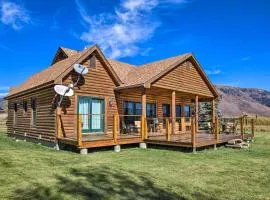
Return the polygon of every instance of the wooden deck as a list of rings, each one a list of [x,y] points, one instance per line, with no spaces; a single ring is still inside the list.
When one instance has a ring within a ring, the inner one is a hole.
[[[171,135],[170,141],[168,141],[166,135],[159,135],[155,136],[151,135],[148,138],[145,142],[151,144],[155,144],[172,146],[187,147],[193,147],[191,140],[191,134],[179,134]],[[216,141],[215,136],[214,134],[204,133],[198,133],[196,136],[196,147],[201,147],[213,145],[218,144],[222,144],[228,142],[229,140],[236,139],[240,139],[243,137],[239,134],[219,134],[219,138],[218,142]],[[245,133],[244,138],[249,138],[253,136],[250,134],[246,134]]]
[[[147,140],[142,140],[141,135],[134,135],[120,134],[116,140],[113,139],[112,135],[101,134],[99,135],[84,135],[82,139],[82,145],[80,146],[77,145],[77,141],[75,139],[71,139],[63,138],[58,141],[67,144],[78,146],[78,148],[90,148],[110,146],[128,144],[134,144],[144,142],[151,144],[161,145],[168,146],[174,146],[192,148],[193,146],[191,140],[191,133],[183,133],[181,134],[174,134],[170,136],[170,141],[168,141],[166,135],[154,134],[150,134]],[[233,139],[240,139],[242,138],[241,134],[219,134],[219,141],[217,142],[214,134],[204,133],[203,132],[196,134],[196,143],[195,147],[204,147],[217,144],[223,144]],[[250,138],[253,136],[250,134],[244,134],[244,138]]]
[[[143,142],[142,138],[140,135],[136,134],[131,135],[129,134],[119,134],[116,140],[114,140],[112,135],[104,134],[89,134],[87,135],[83,135],[82,138],[82,145],[79,146],[77,141],[76,138],[63,138],[59,139],[60,142],[66,144],[72,145],[74,146],[78,146],[78,148],[89,148],[102,147],[118,145],[127,144],[134,144],[138,143]]]

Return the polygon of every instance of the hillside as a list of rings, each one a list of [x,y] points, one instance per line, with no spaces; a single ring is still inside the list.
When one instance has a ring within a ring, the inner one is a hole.
[[[4,108],[4,99],[0,97],[0,110],[3,110]]]
[[[244,113],[251,114],[249,115],[254,115],[270,117],[270,92],[265,90],[259,89],[242,88],[229,86],[222,86],[218,85],[216,87],[218,91],[221,96],[221,101],[220,105],[223,116],[227,116],[229,117],[234,116],[238,116]]]

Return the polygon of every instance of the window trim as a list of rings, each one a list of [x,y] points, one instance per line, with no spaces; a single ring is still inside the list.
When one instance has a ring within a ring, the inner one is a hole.
[[[37,99],[36,98],[32,98],[31,101],[31,121],[30,119],[31,123],[31,127],[36,127],[37,123]],[[35,106],[35,110],[33,107],[33,103],[34,101],[36,105]],[[34,118],[34,112],[35,114],[35,121]]]

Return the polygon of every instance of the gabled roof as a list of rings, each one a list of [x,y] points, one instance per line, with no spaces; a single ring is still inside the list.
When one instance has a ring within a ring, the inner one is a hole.
[[[11,89],[7,97],[8,98],[11,96],[42,85],[50,83],[55,83],[59,82],[59,79],[61,79],[68,73],[73,69],[73,65],[76,63],[80,63],[86,59],[89,55],[95,51],[101,58],[106,64],[110,71],[116,81],[120,85],[121,82],[119,78],[102,53],[99,48],[95,45],[75,54],[70,56],[67,58],[57,62],[44,70],[32,76],[18,87],[14,88]]]
[[[61,47],[57,51],[63,51],[68,56],[65,59],[58,61],[48,68],[39,73],[35,74],[17,88],[14,88],[9,92],[8,97],[12,96],[30,89],[37,88],[42,85],[49,83],[55,84],[61,82],[63,77],[65,76],[72,70],[75,63],[80,63],[86,59],[91,54],[95,51],[108,68],[112,76],[118,85],[117,90],[136,87],[150,87],[151,84],[166,74],[171,70],[175,68],[188,59],[193,60],[198,71],[216,98],[218,94],[215,88],[208,78],[195,58],[191,53],[176,56],[146,64],[138,66],[131,65],[126,63],[105,58],[102,52],[97,45],[95,45],[82,51],[81,52]]]
[[[131,87],[140,85],[144,86],[145,83],[165,70],[173,64],[180,60],[183,60],[189,54],[185,54],[177,56],[176,56],[146,64],[138,66],[138,67],[131,69],[127,75],[125,83],[119,87],[119,89],[122,88]]]

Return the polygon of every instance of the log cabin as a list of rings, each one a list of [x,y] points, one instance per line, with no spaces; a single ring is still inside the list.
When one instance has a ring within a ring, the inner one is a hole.
[[[143,149],[147,143],[189,147],[195,148],[200,146],[213,145],[227,141],[226,138],[222,138],[218,131],[214,131],[204,137],[199,136],[198,121],[198,102],[212,102],[212,123],[214,127],[218,126],[218,120],[215,114],[215,101],[218,97],[217,91],[192,53],[188,53],[138,66],[106,58],[98,46],[94,45],[82,51],[77,51],[61,47],[57,50],[50,67],[34,75],[17,87],[12,88],[6,98],[8,105],[7,134],[11,136],[25,138],[55,145],[57,149],[61,145],[70,145],[79,149],[82,154],[87,153],[87,149],[97,147],[114,146],[116,151],[120,150],[120,145],[138,143]],[[88,73],[82,77],[74,89],[74,96],[64,98],[62,102],[58,107],[60,96],[55,93],[54,86],[58,84],[67,85],[75,83],[79,75],[74,71],[73,64],[80,64],[88,68]]]

